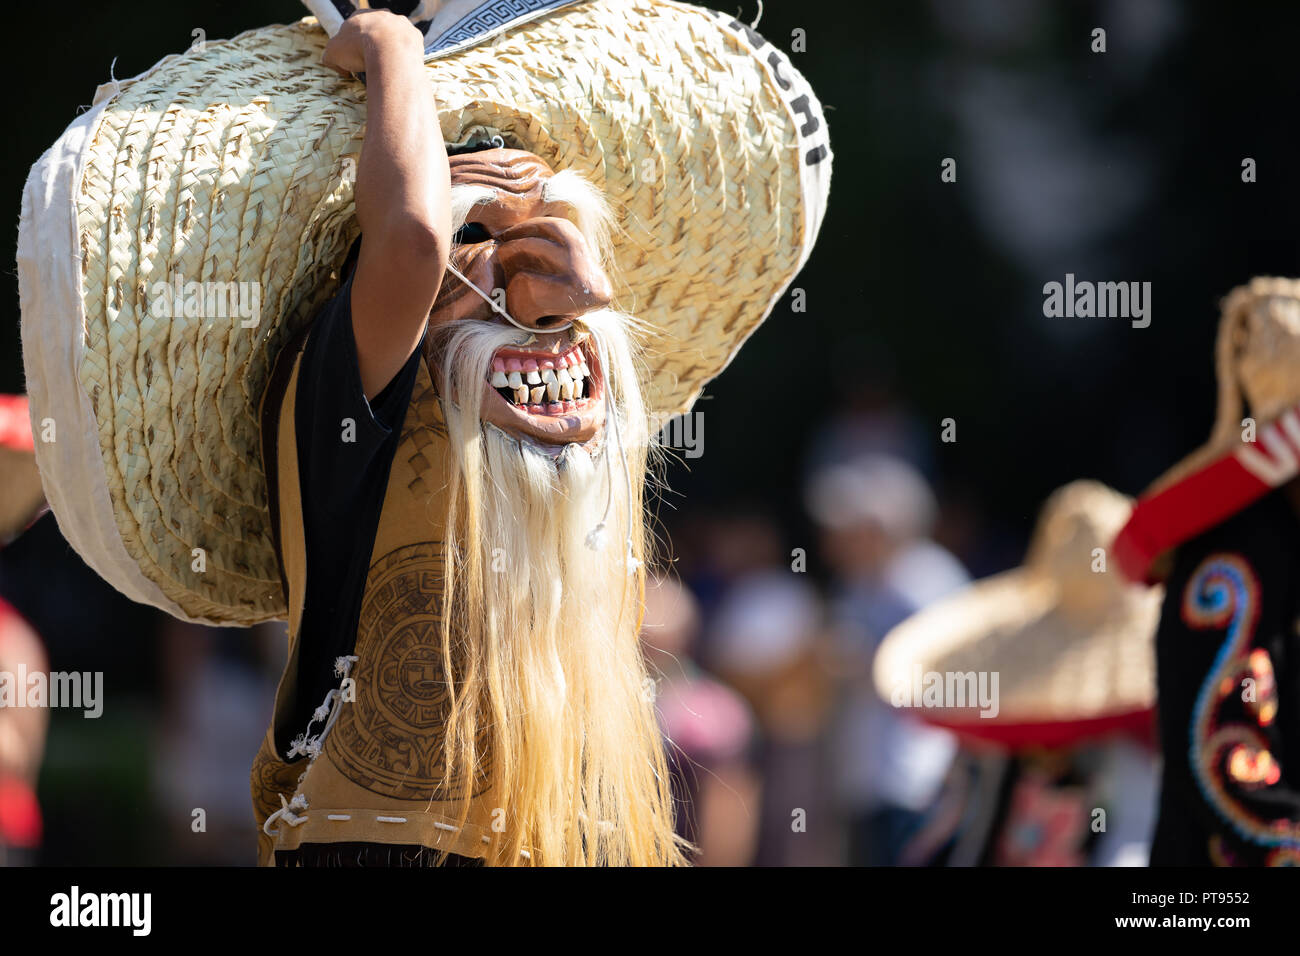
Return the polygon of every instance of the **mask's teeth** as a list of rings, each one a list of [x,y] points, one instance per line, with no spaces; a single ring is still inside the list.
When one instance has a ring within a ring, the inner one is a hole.
[[[582,347],[576,347],[560,355],[539,359],[493,358],[489,375],[489,382],[505,400],[530,410],[552,414],[572,410],[575,401],[590,397],[592,390],[592,374]]]

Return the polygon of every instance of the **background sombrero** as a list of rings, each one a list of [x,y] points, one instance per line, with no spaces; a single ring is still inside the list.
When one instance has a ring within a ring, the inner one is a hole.
[[[915,708],[915,716],[971,737],[1013,745],[1059,746],[1115,730],[1145,731],[1149,726],[1155,702],[1154,638],[1163,594],[1162,589],[1130,585],[1114,566],[1098,573],[1094,549],[1105,547],[1130,514],[1131,501],[1100,483],[1080,480],[1057,490],[1044,506],[1025,562],[1022,567],[984,579],[908,618],[886,636],[877,653],[873,674],[878,694],[888,703],[901,682],[915,683],[916,673],[998,672],[998,714],[981,718],[975,709]]]
[[[284,604],[271,539],[258,449],[257,405],[276,352],[333,291],[332,273],[356,235],[351,181],[364,127],[364,86],[319,65],[327,36],[313,18],[267,27],[167,58],[136,78],[99,87],[94,104],[34,166],[24,193],[18,256],[25,364],[34,419],[54,418],[60,439],[36,449],[47,496],[67,539],[96,571],[129,596],[191,620],[248,624],[284,615]],[[657,422],[686,409],[764,318],[806,260],[819,227],[829,185],[830,149],[819,103],[783,54],[726,15],[666,0],[593,0],[570,5],[428,64],[445,140],[457,143],[467,131],[487,126],[559,167],[579,169],[604,189],[619,215],[616,302],[659,330],[651,343],[646,391]],[[184,282],[260,283],[260,311],[253,319],[155,316],[177,276]]]

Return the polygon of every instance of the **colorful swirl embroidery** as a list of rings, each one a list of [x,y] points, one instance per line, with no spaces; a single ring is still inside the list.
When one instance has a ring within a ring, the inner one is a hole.
[[[1281,861],[1300,848],[1300,824],[1286,819],[1265,820],[1248,811],[1228,790],[1225,774],[1239,789],[1252,790],[1270,786],[1281,779],[1281,769],[1269,750],[1268,742],[1257,729],[1237,722],[1220,725],[1218,718],[1223,704],[1238,691],[1242,675],[1255,679],[1255,701],[1245,701],[1247,712],[1266,727],[1277,711],[1271,661],[1250,651],[1259,615],[1259,583],[1249,564],[1240,555],[1216,554],[1203,561],[1186,585],[1181,608],[1184,621],[1193,629],[1226,629],[1226,637],[1197,696],[1192,721],[1189,758],[1199,788],[1210,806],[1242,839],[1257,846],[1280,848],[1273,853]]]

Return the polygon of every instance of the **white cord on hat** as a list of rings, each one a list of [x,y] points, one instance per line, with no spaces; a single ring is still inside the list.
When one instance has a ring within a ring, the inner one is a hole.
[[[516,320],[490,296],[465,276],[448,261],[445,268],[449,271],[481,297],[494,311],[516,327],[531,334],[536,334],[537,330],[526,326]],[[572,326],[573,322],[571,321],[561,326],[549,327],[543,330],[547,332],[557,332],[566,330]]]

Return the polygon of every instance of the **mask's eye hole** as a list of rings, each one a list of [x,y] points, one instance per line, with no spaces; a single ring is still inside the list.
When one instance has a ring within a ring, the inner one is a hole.
[[[490,240],[492,236],[482,224],[477,222],[468,222],[457,230],[453,236],[453,244],[458,245],[480,243]]]

